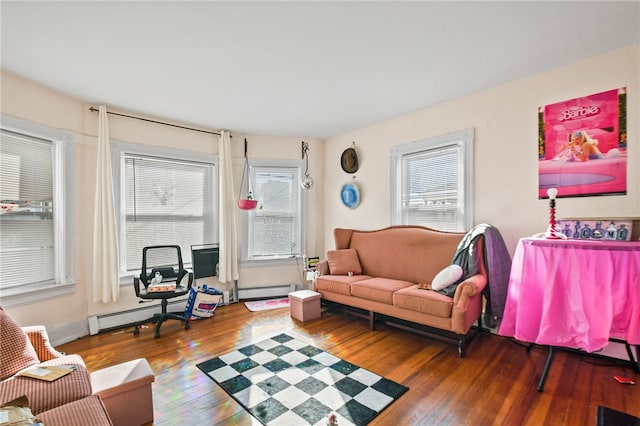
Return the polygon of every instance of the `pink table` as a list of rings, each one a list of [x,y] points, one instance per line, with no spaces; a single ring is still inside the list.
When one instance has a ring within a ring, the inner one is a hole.
[[[607,345],[610,338],[625,342],[631,358],[630,345],[640,345],[640,241],[627,242],[579,240],[554,240],[526,238],[520,240],[513,257],[507,299],[503,318],[499,330],[499,335],[510,336],[522,341],[545,345],[579,349],[589,352],[597,351]],[[636,346],[636,357],[640,356],[640,349]]]

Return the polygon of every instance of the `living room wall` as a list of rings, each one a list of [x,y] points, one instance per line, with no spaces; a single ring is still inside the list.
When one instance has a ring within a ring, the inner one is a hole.
[[[390,225],[390,150],[393,146],[470,128],[475,128],[474,189],[474,223],[491,223],[501,231],[512,254],[519,238],[546,230],[548,215],[548,202],[537,199],[537,107],[624,86],[628,88],[628,195],[562,199],[558,200],[558,217],[640,217],[639,127],[640,105],[640,45],[636,45],[540,74],[397,117],[323,141],[311,138],[287,138],[233,133],[237,185],[242,165],[243,147],[240,142],[246,136],[250,143],[250,158],[300,159],[300,140],[310,142],[310,172],[316,183],[308,195],[307,254],[321,256],[334,247],[332,231],[335,227],[373,229]],[[87,317],[130,309],[138,306],[131,284],[121,287],[121,301],[114,304],[93,303],[90,292],[91,266],[91,246],[97,129],[97,114],[88,111],[90,104],[2,71],[1,113],[36,123],[71,132],[76,135],[75,227],[76,271],[77,286],[75,294],[33,304],[11,307],[11,314],[21,325],[43,324],[70,334],[79,326],[86,326]],[[113,139],[212,154],[218,153],[215,138],[209,135],[110,116],[110,134]],[[362,193],[362,203],[354,211],[342,205],[339,194],[340,186],[353,178],[340,169],[340,154],[356,141],[360,164],[356,177]],[[275,267],[271,268],[241,268],[240,285],[250,287],[297,282],[300,276],[296,267]]]
[[[324,250],[334,248],[332,230],[337,227],[372,229],[390,226],[390,151],[393,146],[422,140],[470,128],[475,129],[474,152],[474,224],[489,222],[500,230],[512,255],[519,238],[545,231],[548,225],[548,200],[538,200],[537,125],[537,107],[621,87],[627,87],[628,152],[627,195],[558,199],[557,217],[640,217],[640,138],[639,134],[640,100],[640,45],[634,45],[527,78],[482,91],[391,119],[329,139],[325,143]],[[355,175],[361,194],[361,204],[353,210],[343,205],[340,198],[340,187],[353,178],[340,168],[340,155],[352,142],[356,143],[360,167]]]
[[[90,104],[26,80],[14,74],[2,71],[2,103],[0,112],[4,115],[72,133],[75,137],[74,228],[76,290],[73,294],[45,301],[10,307],[10,313],[21,325],[44,324],[56,335],[74,335],[81,329],[87,329],[87,317],[118,312],[139,307],[133,288],[132,279],[128,278],[121,281],[120,300],[116,303],[94,303],[91,292],[92,266],[92,236],[98,125],[98,114],[88,110],[91,105],[98,107],[98,103]],[[307,193],[307,228],[306,253],[320,253],[322,246],[322,220],[320,205],[323,198],[322,182],[323,158],[322,140],[315,138],[246,135],[229,129],[231,133],[235,184],[237,194],[244,162],[244,137],[249,141],[248,155],[250,159],[270,159],[301,160],[301,140],[309,142],[309,170],[316,183]],[[113,115],[109,115],[110,138],[118,141],[176,149],[217,156],[217,136]],[[241,267],[239,282],[241,289],[289,284],[301,284],[301,261],[270,267]],[[241,240],[242,215],[247,214],[237,209],[238,234]],[[213,286],[223,287],[216,281],[203,281]],[[144,115],[124,111],[116,111],[140,117]],[[188,127],[190,123],[172,123]],[[145,117],[156,120],[163,120],[156,117]]]

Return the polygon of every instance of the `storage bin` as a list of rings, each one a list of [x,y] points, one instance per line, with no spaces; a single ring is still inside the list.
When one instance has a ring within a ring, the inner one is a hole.
[[[321,309],[320,304],[321,294],[310,290],[302,290],[294,292],[288,294],[290,302],[290,311],[291,317],[303,322],[321,317]]]

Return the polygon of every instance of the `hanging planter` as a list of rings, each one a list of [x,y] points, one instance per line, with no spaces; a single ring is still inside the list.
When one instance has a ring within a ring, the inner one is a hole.
[[[242,210],[252,210],[256,208],[257,204],[257,200],[254,199],[253,194],[253,186],[251,177],[250,172],[250,166],[248,161],[247,152],[247,140],[245,137],[244,142],[244,161],[242,177],[241,183],[239,191],[238,202],[238,207]]]
[[[238,207],[243,210],[252,210],[256,208],[257,204],[257,200],[250,199],[246,198],[248,199],[239,199],[238,202]]]

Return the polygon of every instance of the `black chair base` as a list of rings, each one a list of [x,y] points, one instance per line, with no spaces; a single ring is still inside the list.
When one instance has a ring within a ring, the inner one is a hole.
[[[185,322],[184,328],[187,330],[190,328],[190,324],[189,319],[183,313],[179,312],[167,312],[167,300],[163,299],[161,304],[162,312],[154,315],[154,316],[146,320],[139,322],[134,325],[134,329],[133,334],[138,336],[140,332],[140,326],[149,323],[156,323],[154,337],[156,338],[160,337],[160,328],[163,322],[168,319],[172,319]]]

